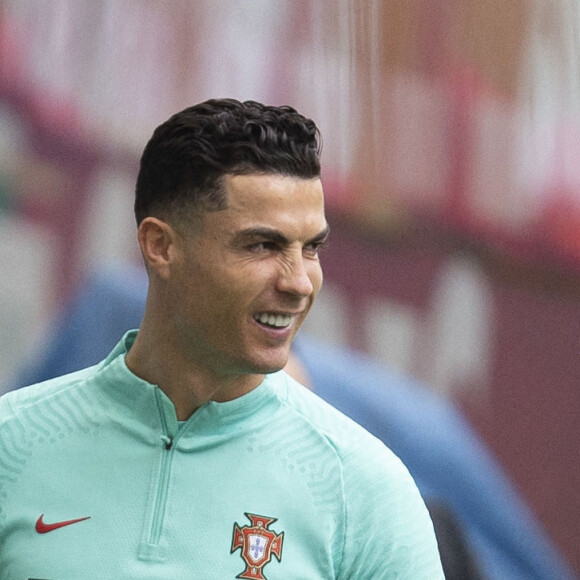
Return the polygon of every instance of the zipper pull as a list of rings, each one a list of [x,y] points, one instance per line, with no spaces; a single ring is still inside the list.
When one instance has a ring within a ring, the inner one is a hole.
[[[164,435],[163,434],[161,438],[164,444],[166,450],[170,450],[172,448],[173,442],[173,437]]]

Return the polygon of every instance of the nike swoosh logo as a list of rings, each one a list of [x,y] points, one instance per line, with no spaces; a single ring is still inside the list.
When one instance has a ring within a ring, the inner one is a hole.
[[[78,523],[85,520],[90,519],[90,516],[71,520],[62,521],[54,523],[48,524],[43,521],[44,514],[41,514],[39,518],[37,519],[35,527],[37,533],[42,534],[50,532],[63,527]]]

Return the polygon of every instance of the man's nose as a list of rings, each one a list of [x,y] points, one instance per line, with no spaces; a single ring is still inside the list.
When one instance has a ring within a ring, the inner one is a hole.
[[[277,290],[286,293],[301,297],[308,297],[313,293],[314,289],[313,281],[311,277],[311,273],[301,252],[300,255],[285,259],[282,264],[277,279]]]

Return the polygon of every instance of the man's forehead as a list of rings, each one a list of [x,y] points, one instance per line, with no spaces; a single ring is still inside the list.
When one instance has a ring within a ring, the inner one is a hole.
[[[266,230],[277,231],[289,238],[297,238],[304,239],[316,236],[327,228],[322,187],[319,179],[306,179],[275,174],[252,174],[237,176],[227,174],[224,184],[228,184],[227,191],[227,202],[223,208],[217,211],[202,212],[202,220],[207,229],[222,229],[230,236],[255,236],[266,233]]]
[[[239,211],[250,210],[255,213],[283,212],[288,211],[294,213],[301,211],[305,214],[324,213],[324,196],[321,182],[319,178],[310,179],[276,174],[250,174],[252,175],[229,176],[225,182],[226,210]]]
[[[303,177],[295,175],[291,175],[274,172],[268,172],[255,172],[235,174],[230,173],[222,175],[221,182],[226,191],[242,188],[248,184],[269,184],[274,187],[278,184],[282,184],[290,182],[317,184],[321,189],[322,187],[320,176],[310,177]]]

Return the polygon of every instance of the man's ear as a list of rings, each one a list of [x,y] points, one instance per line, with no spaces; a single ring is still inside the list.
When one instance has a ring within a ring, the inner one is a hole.
[[[175,252],[176,232],[168,223],[153,217],[146,217],[140,224],[138,230],[138,239],[141,250],[147,269],[154,271],[164,280],[168,277],[171,264],[175,257]]]

